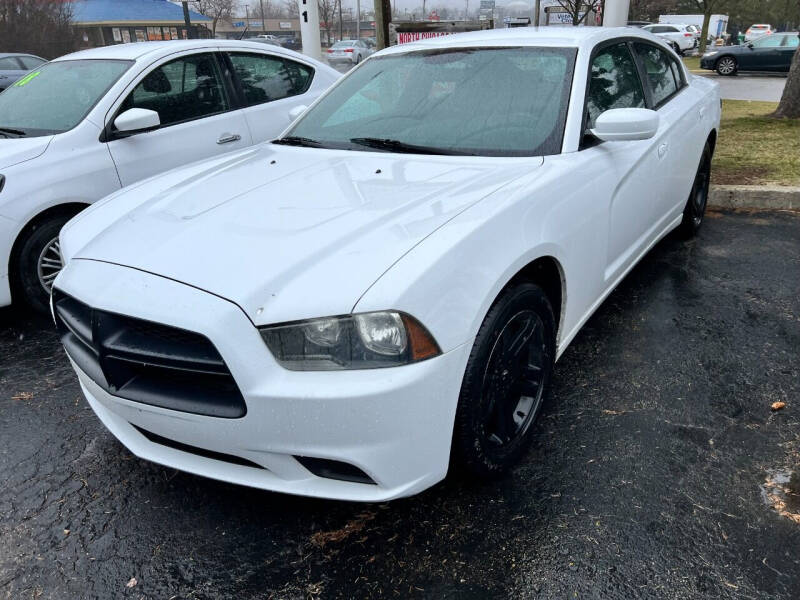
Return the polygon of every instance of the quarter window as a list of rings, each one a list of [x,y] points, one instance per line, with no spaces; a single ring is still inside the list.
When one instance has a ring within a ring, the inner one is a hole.
[[[180,58],[162,65],[150,72],[133,90],[122,105],[121,111],[133,108],[140,108],[153,110],[159,114],[161,125],[165,126],[181,122],[204,117],[223,112],[229,109],[229,104],[215,58],[212,54],[197,54]]]
[[[25,69],[33,69],[43,64],[46,61],[30,56],[20,56],[19,59],[22,63]]]
[[[256,54],[232,53],[230,57],[235,72],[240,83],[246,105],[250,106],[294,96],[304,93],[310,85],[313,75],[313,68],[281,57]]]
[[[602,50],[594,57],[591,67],[591,78],[587,100],[587,110],[588,116],[587,127],[591,128],[599,115],[607,110],[617,108],[630,108],[645,107],[644,96],[641,84],[634,61],[626,43],[621,43]]]
[[[635,50],[642,62],[652,96],[653,104],[657,107],[678,91],[682,84],[680,77],[676,82],[676,74],[673,69],[672,61],[667,53],[656,47],[648,44],[634,43]]]

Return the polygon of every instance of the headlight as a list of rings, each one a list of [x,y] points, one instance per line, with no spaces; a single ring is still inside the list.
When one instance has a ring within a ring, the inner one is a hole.
[[[394,311],[382,311],[308,320],[259,328],[261,336],[277,361],[286,368],[292,370],[343,370],[391,367],[417,362],[439,355],[441,351],[430,333],[415,319],[409,315]]]
[[[703,56],[705,59],[705,57],[709,57],[715,55],[719,53],[718,51],[708,51],[710,52],[706,52]]]

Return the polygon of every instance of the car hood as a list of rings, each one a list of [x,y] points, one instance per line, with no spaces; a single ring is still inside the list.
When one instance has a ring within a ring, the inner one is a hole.
[[[27,138],[5,138],[0,135],[0,173],[4,169],[12,166],[38,157],[46,150],[53,137],[52,135]]]
[[[81,231],[81,216],[76,226],[68,226],[70,235],[81,239],[73,258],[101,260],[165,276],[236,302],[257,325],[350,312],[367,288],[415,245],[460,212],[541,163],[542,158],[510,159],[406,155],[299,148],[266,144],[252,150],[169,173],[164,179],[170,184],[156,193],[147,192],[153,182],[122,192],[86,217],[93,225]]]

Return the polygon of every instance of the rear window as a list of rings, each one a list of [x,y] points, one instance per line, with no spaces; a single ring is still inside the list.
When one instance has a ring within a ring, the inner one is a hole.
[[[337,48],[348,48],[353,47],[354,43],[352,42],[348,42],[343,41],[335,43],[332,47],[332,48],[336,49]]]

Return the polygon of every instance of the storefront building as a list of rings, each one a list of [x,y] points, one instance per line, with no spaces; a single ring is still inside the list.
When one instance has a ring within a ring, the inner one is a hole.
[[[81,34],[84,47],[93,47],[132,42],[212,37],[209,27],[212,19],[190,10],[191,31],[185,24],[182,6],[165,0],[78,0],[73,3],[73,23]]]

